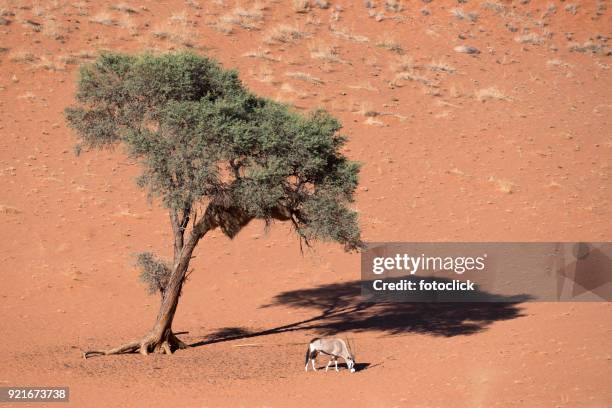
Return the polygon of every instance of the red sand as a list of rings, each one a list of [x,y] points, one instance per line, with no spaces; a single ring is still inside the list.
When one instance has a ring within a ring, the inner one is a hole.
[[[296,330],[194,347],[169,357],[130,355],[82,360],[81,350],[111,346],[141,336],[153,323],[159,300],[146,294],[133,267],[132,253],[148,249],[168,256],[171,250],[169,221],[158,203],[149,204],[133,180],[139,169],[119,151],[72,154],[74,139],[61,114],[72,101],[77,64],[96,50],[180,49],[185,41],[240,72],[243,81],[257,93],[294,103],[299,110],[323,106],[341,119],[350,138],[346,154],[364,164],[357,201],[365,241],[607,241],[612,237],[610,180],[612,161],[610,56],[570,51],[569,44],[611,35],[610,10],[597,14],[597,5],[584,1],[573,15],[563,1],[547,16],[547,2],[502,2],[506,10],[498,13],[474,2],[405,2],[403,12],[384,11],[383,0],[374,10],[385,14],[378,22],[361,3],[332,1],[332,8],[296,13],[290,1],[262,1],[261,18],[245,0],[241,6],[250,13],[250,31],[230,22],[213,25],[237,10],[233,2],[164,2],[141,1],[128,3],[135,13],[110,9],[114,2],[3,2],[0,9],[8,25],[0,25],[0,186],[0,259],[2,263],[0,385],[70,385],[72,407],[242,406],[487,407],[612,407],[612,303],[533,303],[479,310],[403,305],[397,312],[402,324],[390,325],[376,320],[376,312],[313,320]],[[194,272],[185,289],[174,325],[193,344],[226,327],[257,332],[317,317],[323,310],[274,303],[275,295],[331,284],[347,287],[359,277],[359,254],[344,254],[338,246],[320,244],[301,257],[298,242],[286,225],[276,224],[267,234],[261,224],[252,224],[231,243],[218,232],[204,239],[197,250]],[[303,353],[310,338],[340,324],[357,345],[358,361],[370,365],[356,374],[303,372]],[[285,23],[309,34],[288,44],[266,43],[271,32]],[[454,6],[479,13],[476,23],[457,19],[450,12]],[[514,40],[527,28],[538,34],[539,46]],[[456,52],[452,48],[464,44],[481,49],[476,57]],[[321,297],[321,307],[330,305],[334,298]]]

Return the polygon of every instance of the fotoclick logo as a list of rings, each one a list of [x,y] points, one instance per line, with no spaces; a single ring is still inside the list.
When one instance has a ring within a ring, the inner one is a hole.
[[[489,302],[546,301],[612,301],[612,243],[371,243],[362,254],[362,295],[368,301],[455,302]]]

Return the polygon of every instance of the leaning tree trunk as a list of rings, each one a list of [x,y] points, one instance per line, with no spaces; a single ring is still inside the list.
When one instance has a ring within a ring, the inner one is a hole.
[[[172,331],[172,324],[177,307],[182,288],[193,252],[203,234],[198,230],[191,232],[189,239],[180,252],[173,266],[172,272],[162,298],[160,309],[158,313],[157,320],[152,330],[142,339],[125,344],[116,348],[104,351],[89,351],[84,353],[85,358],[91,357],[97,355],[105,355],[127,353],[138,351],[142,354],[147,354],[151,352],[159,352],[170,354],[177,349],[187,348],[187,345],[177,338]]]
[[[183,248],[178,259],[178,263],[175,263],[173,270],[165,290],[162,300],[156,323],[150,333],[141,342],[139,350],[141,354],[147,354],[151,351],[162,351],[169,355],[174,349],[187,347],[172,333],[172,325],[182,288],[189,265],[193,251],[198,242],[192,237]]]

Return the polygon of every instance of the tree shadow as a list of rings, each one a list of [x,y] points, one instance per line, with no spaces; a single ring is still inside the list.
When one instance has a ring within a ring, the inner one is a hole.
[[[495,302],[444,303],[426,302],[369,302],[361,297],[361,280],[322,285],[311,288],[288,291],[276,295],[271,303],[262,306],[262,308],[284,306],[317,310],[319,313],[311,318],[264,330],[254,331],[245,328],[235,327],[222,328],[190,346],[194,347],[221,342],[303,330],[313,331],[320,335],[326,336],[346,332],[358,332],[375,331],[393,335],[408,333],[418,333],[449,337],[460,335],[470,335],[485,330],[492,322],[512,319],[522,316],[518,305],[531,297],[524,295],[508,297],[493,295],[477,290],[474,295],[475,299],[493,298]]]

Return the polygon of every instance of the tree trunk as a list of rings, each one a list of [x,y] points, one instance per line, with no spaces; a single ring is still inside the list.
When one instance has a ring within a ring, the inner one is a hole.
[[[192,235],[186,245],[184,245],[176,262],[171,275],[162,300],[156,323],[150,333],[143,341],[140,348],[140,353],[147,354],[151,351],[161,351],[168,352],[167,347],[172,351],[177,348],[183,348],[184,344],[177,339],[172,332],[172,324],[185,278],[193,252],[200,238]]]
[[[202,226],[191,233],[189,239],[180,252],[176,262],[164,293],[158,314],[157,320],[153,328],[143,339],[125,344],[113,349],[104,351],[88,351],[83,354],[85,358],[100,355],[109,355],[114,354],[129,353],[137,351],[145,355],[151,352],[158,352],[170,354],[177,349],[182,349],[188,346],[177,338],[172,331],[172,324],[185,278],[193,252],[199,241],[207,229]]]

